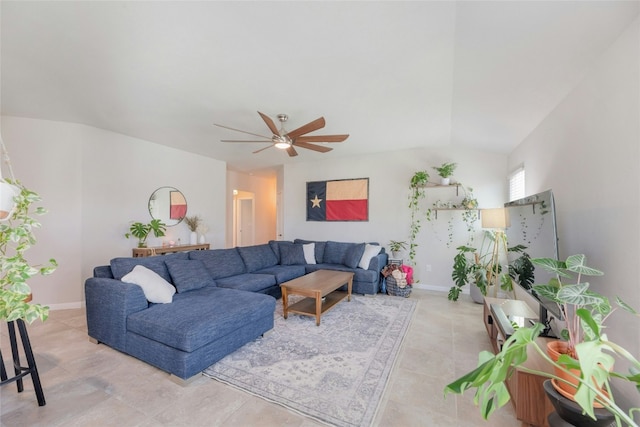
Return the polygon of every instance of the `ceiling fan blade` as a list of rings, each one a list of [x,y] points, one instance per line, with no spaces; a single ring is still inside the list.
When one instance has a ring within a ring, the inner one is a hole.
[[[255,136],[269,140],[271,140],[271,136],[266,136],[250,132],[237,129],[222,125],[213,123],[215,124],[214,125],[219,127],[235,131],[251,135]]]
[[[286,150],[289,156],[292,157],[299,155],[293,146],[289,146]]]
[[[288,136],[293,140],[304,134],[309,133],[322,128],[325,126],[325,118],[321,117],[300,127],[294,130],[287,133]]]
[[[253,151],[253,154],[255,154],[265,150],[274,146],[272,145],[265,147],[255,151]]]
[[[267,125],[271,132],[275,135],[280,135],[278,130],[275,124],[271,118],[264,114],[258,111],[258,113],[262,118],[263,120]]]
[[[236,143],[274,143],[270,140],[221,140],[221,142]]]
[[[342,134],[338,135],[324,135],[302,136],[296,138],[296,142],[328,142],[326,143],[342,142],[348,138],[350,134]]]
[[[311,144],[305,142],[301,142],[297,139],[294,143],[294,145],[300,147],[308,149],[315,151],[324,153],[332,150],[332,148],[328,147]]]

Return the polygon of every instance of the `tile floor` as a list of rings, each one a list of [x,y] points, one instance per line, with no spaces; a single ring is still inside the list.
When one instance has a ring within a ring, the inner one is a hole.
[[[46,323],[37,322],[28,327],[47,401],[46,407],[38,407],[30,378],[25,381],[25,392],[18,394],[14,383],[0,388],[0,423],[2,427],[23,426],[269,426],[313,427],[323,425],[301,415],[203,376],[184,388],[170,381],[166,373],[103,345],[92,344],[88,340],[84,309],[52,311]],[[465,294],[457,304],[447,301],[446,294],[414,289],[411,298],[418,300],[418,306],[374,421],[374,426],[454,426],[459,427],[482,426],[493,427],[520,426],[509,403],[487,422],[480,417],[478,409],[472,404],[473,394],[443,397],[443,387],[457,376],[475,367],[477,351],[491,348],[482,320],[482,306],[475,304]],[[6,360],[10,354],[6,324],[0,326],[0,348]]]

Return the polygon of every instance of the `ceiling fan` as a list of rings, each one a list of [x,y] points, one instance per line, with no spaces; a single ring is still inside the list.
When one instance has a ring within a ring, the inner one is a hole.
[[[258,112],[261,117],[271,132],[273,136],[267,136],[241,130],[218,124],[213,124],[219,127],[263,138],[260,140],[221,140],[222,142],[241,143],[269,143],[271,145],[252,152],[255,154],[272,147],[284,150],[286,150],[289,156],[297,156],[298,154],[294,147],[304,148],[323,153],[333,150],[332,148],[312,143],[335,143],[344,141],[348,138],[349,134],[329,135],[305,135],[325,127],[325,119],[321,117],[298,128],[292,131],[285,130],[284,124],[288,119],[287,114],[278,114],[277,117],[281,124],[279,131],[273,120],[265,114]]]

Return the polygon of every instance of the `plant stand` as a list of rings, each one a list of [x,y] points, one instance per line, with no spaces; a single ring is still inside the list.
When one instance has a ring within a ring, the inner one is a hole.
[[[583,415],[581,407],[576,403],[564,397],[559,393],[555,389],[551,383],[551,380],[545,380],[544,385],[544,389],[547,396],[555,408],[556,412],[549,414],[548,419],[550,427],[612,427],[616,425],[615,418],[610,412],[605,409],[599,408],[594,409],[595,420],[591,418],[587,415]]]
[[[25,323],[21,318],[7,323],[11,347],[15,376],[8,378],[1,352],[0,353],[0,387],[15,381],[17,384],[17,388],[19,393],[23,391],[23,382],[22,378],[28,375],[31,375],[39,407],[46,404],[44,395],[39,377],[35,360],[28,335]],[[22,367],[20,362],[17,339],[15,329],[15,324],[17,324],[24,351],[27,361],[27,367]]]

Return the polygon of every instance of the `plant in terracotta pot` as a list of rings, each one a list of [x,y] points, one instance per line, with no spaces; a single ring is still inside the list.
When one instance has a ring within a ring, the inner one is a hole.
[[[453,174],[457,165],[456,163],[444,163],[438,167],[433,167],[441,178],[441,185],[450,185],[450,178]]]
[[[15,207],[10,216],[0,223],[0,293],[0,320],[11,321],[21,319],[31,324],[36,319],[43,321],[48,317],[48,307],[30,303],[31,289],[27,283],[29,279],[37,275],[50,275],[58,266],[54,259],[50,259],[47,265],[31,265],[25,257],[25,252],[37,242],[34,232],[41,225],[32,215],[41,215],[47,213],[46,209],[39,207],[32,211],[32,205],[42,200],[38,194],[28,189],[18,181],[10,180],[2,180],[13,186],[17,191],[14,197]]]
[[[615,378],[631,382],[640,392],[640,362],[624,347],[608,339],[602,328],[603,321],[613,312],[608,298],[589,290],[589,283],[580,283],[582,275],[600,275],[601,271],[585,266],[585,255],[572,255],[565,261],[532,258],[534,263],[556,272],[560,277],[577,276],[577,285],[563,285],[560,280],[547,285],[534,285],[535,289],[561,303],[567,312],[566,317],[567,322],[576,322],[568,326],[573,328],[573,358],[565,353],[556,361],[552,359],[536,340],[544,329],[544,325],[537,323],[530,327],[520,327],[506,340],[497,354],[484,351],[480,353],[478,367],[445,387],[445,393],[461,393],[471,388],[476,388],[475,402],[480,406],[482,415],[486,419],[497,409],[507,403],[510,398],[506,383],[517,366],[522,371],[552,379],[556,383],[566,381],[554,373],[539,371],[522,366],[527,359],[527,348],[531,347],[547,363],[554,367],[555,372],[562,371],[579,385],[573,398],[588,418],[594,419],[594,405],[600,405],[614,415],[618,426],[627,425],[638,427],[631,414],[638,412],[640,408],[631,408],[627,413],[616,402],[610,387],[610,379]],[[626,359],[630,367],[628,374],[614,371],[614,358]],[[617,298],[618,306],[638,317],[639,313]],[[545,291],[545,286],[551,286],[557,289]]]
[[[136,222],[132,223],[130,227],[129,232],[125,234],[126,238],[134,237],[138,239],[138,247],[141,248],[146,247],[146,241],[150,233],[154,232],[153,233],[155,237],[161,237],[165,235],[166,225],[160,219],[154,219],[149,222],[151,223],[145,224],[140,222]]]

